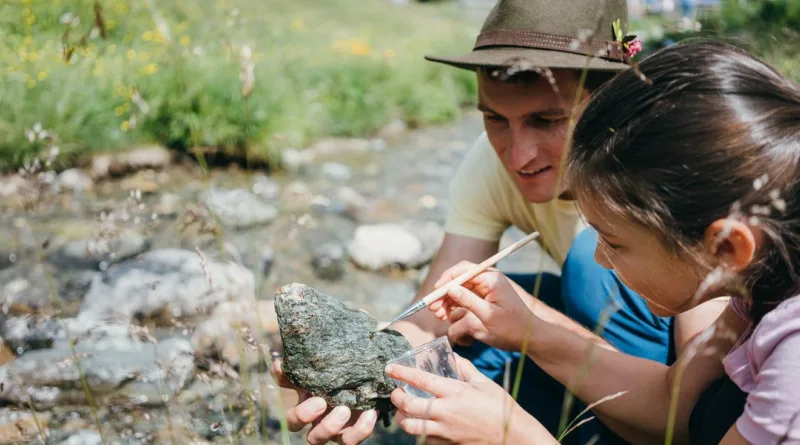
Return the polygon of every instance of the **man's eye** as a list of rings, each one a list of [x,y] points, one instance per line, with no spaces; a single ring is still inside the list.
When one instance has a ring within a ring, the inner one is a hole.
[[[506,122],[506,119],[501,116],[495,115],[490,115],[488,114],[484,116],[486,120],[491,122],[498,123],[502,123]]]
[[[567,117],[535,117],[534,120],[535,124],[539,126],[551,126],[560,124],[566,122]]]

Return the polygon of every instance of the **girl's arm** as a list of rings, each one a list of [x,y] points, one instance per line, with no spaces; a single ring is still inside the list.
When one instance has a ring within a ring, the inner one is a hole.
[[[624,395],[597,405],[593,410],[616,433],[634,442],[639,442],[648,437],[665,437],[673,394],[679,394],[675,407],[674,430],[675,443],[687,441],[689,417],[699,395],[712,382],[724,374],[721,360],[733,346],[748,324],[728,307],[710,328],[699,335],[672,367],[598,347],[564,329],[537,319],[530,337],[527,353],[542,369],[569,388],[587,405],[616,393],[627,391]]]

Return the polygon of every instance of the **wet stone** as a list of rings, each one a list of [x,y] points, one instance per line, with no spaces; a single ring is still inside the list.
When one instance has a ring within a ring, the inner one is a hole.
[[[49,348],[61,331],[61,326],[58,320],[52,317],[40,316],[27,316],[25,317],[16,317],[8,318],[2,325],[2,333],[3,337],[9,346],[14,350],[20,352],[37,349]]]
[[[312,260],[312,265],[317,276],[323,279],[330,280],[338,280],[345,274],[345,266],[348,260],[347,253],[342,245],[335,243],[326,243],[315,250]]]
[[[234,229],[242,229],[271,223],[278,215],[278,210],[273,206],[262,201],[259,197],[245,189],[212,189],[203,194],[202,199],[211,212],[215,215],[223,226]]]
[[[148,252],[140,257],[117,264],[95,278],[82,303],[81,310],[83,318],[103,319],[110,318],[129,319],[135,316],[145,318],[164,316],[171,318],[185,318],[195,316],[197,312],[212,307],[219,302],[252,299],[254,292],[254,278],[250,271],[234,263],[224,263],[201,257],[195,251],[175,249],[161,249]]]
[[[303,284],[291,284],[281,288],[276,297],[275,303],[285,354],[283,368],[289,380],[297,386],[325,399],[329,404],[347,406],[352,409],[377,409],[385,413],[393,408],[389,399],[391,391],[396,388],[394,381],[385,375],[384,370],[387,361],[411,349],[410,345],[400,333],[390,330],[374,332],[378,322],[367,313],[349,308],[336,299]]]
[[[133,257],[149,249],[151,242],[147,237],[134,233],[123,233],[118,236],[108,239],[88,239],[71,242],[61,247],[49,258],[50,262],[60,267],[69,268],[102,269],[122,260]]]

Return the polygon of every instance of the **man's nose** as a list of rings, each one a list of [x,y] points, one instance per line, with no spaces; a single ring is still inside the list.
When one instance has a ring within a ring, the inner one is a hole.
[[[522,169],[532,160],[537,156],[539,151],[538,144],[532,131],[524,126],[512,126],[510,134],[509,148],[511,152],[511,158],[513,169]]]

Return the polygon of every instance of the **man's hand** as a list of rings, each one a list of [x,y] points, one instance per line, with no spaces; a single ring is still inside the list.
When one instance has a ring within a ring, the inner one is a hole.
[[[271,370],[276,382],[282,387],[296,390],[298,395],[298,404],[287,411],[286,418],[289,430],[295,432],[302,430],[308,423],[313,425],[306,436],[308,443],[313,445],[322,444],[332,441],[342,445],[356,445],[361,443],[371,435],[377,419],[377,413],[374,409],[362,412],[357,411],[351,412],[349,408],[342,406],[330,408],[324,399],[317,397],[311,397],[308,392],[297,388],[289,382],[282,370],[280,360],[276,360]]]

